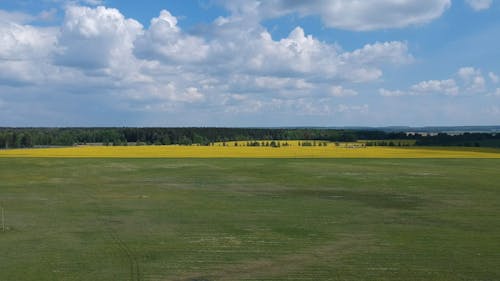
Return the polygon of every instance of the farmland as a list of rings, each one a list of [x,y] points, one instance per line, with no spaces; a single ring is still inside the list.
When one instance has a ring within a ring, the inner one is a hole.
[[[398,159],[393,157],[397,148],[375,148],[387,153],[386,158],[342,159],[274,159],[206,158],[202,159],[170,158],[180,154],[157,151],[167,147],[82,147],[47,150],[13,150],[0,152],[0,205],[4,209],[6,230],[0,232],[0,280],[303,280],[500,280],[498,243],[499,239],[500,160],[476,158],[495,158],[495,151],[450,150],[428,149],[427,159]],[[212,149],[212,154],[240,151],[244,148],[228,147],[173,147],[199,153],[198,149]],[[372,148],[342,150],[353,154],[358,158],[369,157]],[[162,159],[139,159],[139,153],[154,149],[156,156],[169,157]],[[445,157],[444,152],[452,156],[463,155],[477,159],[429,159],[430,155]],[[276,149],[259,147],[254,152],[298,150],[292,147]],[[413,157],[422,150],[398,149]],[[108,158],[88,158],[106,150]],[[342,149],[313,147],[306,152],[324,149],[335,151]],[[23,156],[28,158],[12,158],[8,155]]]
[[[176,145],[162,146],[116,146],[112,147],[102,146],[90,146],[53,148],[0,150],[0,157],[12,157],[93,158],[475,158],[500,158],[500,149],[486,148],[435,148],[409,147],[405,148],[395,147],[361,147],[359,143],[342,143],[337,146],[329,142],[326,146],[297,146],[298,141],[288,141],[288,146],[274,147],[265,146],[253,147],[244,146],[244,142],[229,142],[224,144],[218,142],[212,146],[180,146]]]

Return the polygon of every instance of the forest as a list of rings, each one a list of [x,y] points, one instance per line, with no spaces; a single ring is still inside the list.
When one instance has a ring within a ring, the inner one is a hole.
[[[361,140],[368,141],[367,145],[388,146],[403,145],[432,146],[460,146],[483,147],[500,147],[500,133],[472,133],[452,134],[442,133],[430,135],[423,133],[390,132],[366,129],[360,130],[335,129],[301,128],[0,128],[0,149],[39,147],[69,146],[81,144],[122,145],[169,145],[173,144],[184,145],[198,144],[203,145],[209,145],[214,142],[237,141],[288,140],[316,140],[336,142],[355,142]]]

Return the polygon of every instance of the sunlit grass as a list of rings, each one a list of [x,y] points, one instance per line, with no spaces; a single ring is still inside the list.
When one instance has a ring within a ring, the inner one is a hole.
[[[499,159],[195,159],[1,158],[0,163],[0,204],[5,212],[5,231],[0,230],[0,280],[24,281],[83,280],[101,281],[118,280],[241,281],[256,280],[277,281],[382,280],[387,281],[500,280],[500,257],[498,249],[500,226]],[[115,148],[102,146],[102,151],[175,149],[170,147]],[[207,151],[219,151],[208,146]],[[239,151],[227,148],[220,151]]]

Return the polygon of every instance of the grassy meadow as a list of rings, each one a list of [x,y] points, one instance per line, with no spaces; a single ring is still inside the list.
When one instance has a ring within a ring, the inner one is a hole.
[[[0,280],[10,281],[33,280],[190,280],[500,280],[499,224],[500,208],[500,159],[220,159],[16,158],[0,158],[0,202],[5,214],[5,231],[0,230]],[[347,151],[371,151],[356,149]]]

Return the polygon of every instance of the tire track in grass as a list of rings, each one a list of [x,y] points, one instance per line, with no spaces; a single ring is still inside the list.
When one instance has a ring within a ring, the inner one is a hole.
[[[141,281],[142,279],[141,269],[138,261],[135,254],[127,244],[123,241],[115,230],[111,228],[108,223],[107,227],[108,227],[107,231],[111,238],[113,242],[127,258],[129,264],[130,276],[129,281]]]
[[[116,230],[111,226],[111,222],[112,212],[111,208],[104,208],[101,203],[99,199],[94,195],[89,193],[85,193],[96,205],[102,215],[100,218],[98,215],[98,219],[104,225],[105,231],[109,236],[114,244],[126,259],[129,266],[129,281],[143,281],[140,265],[134,252],[120,236]]]

